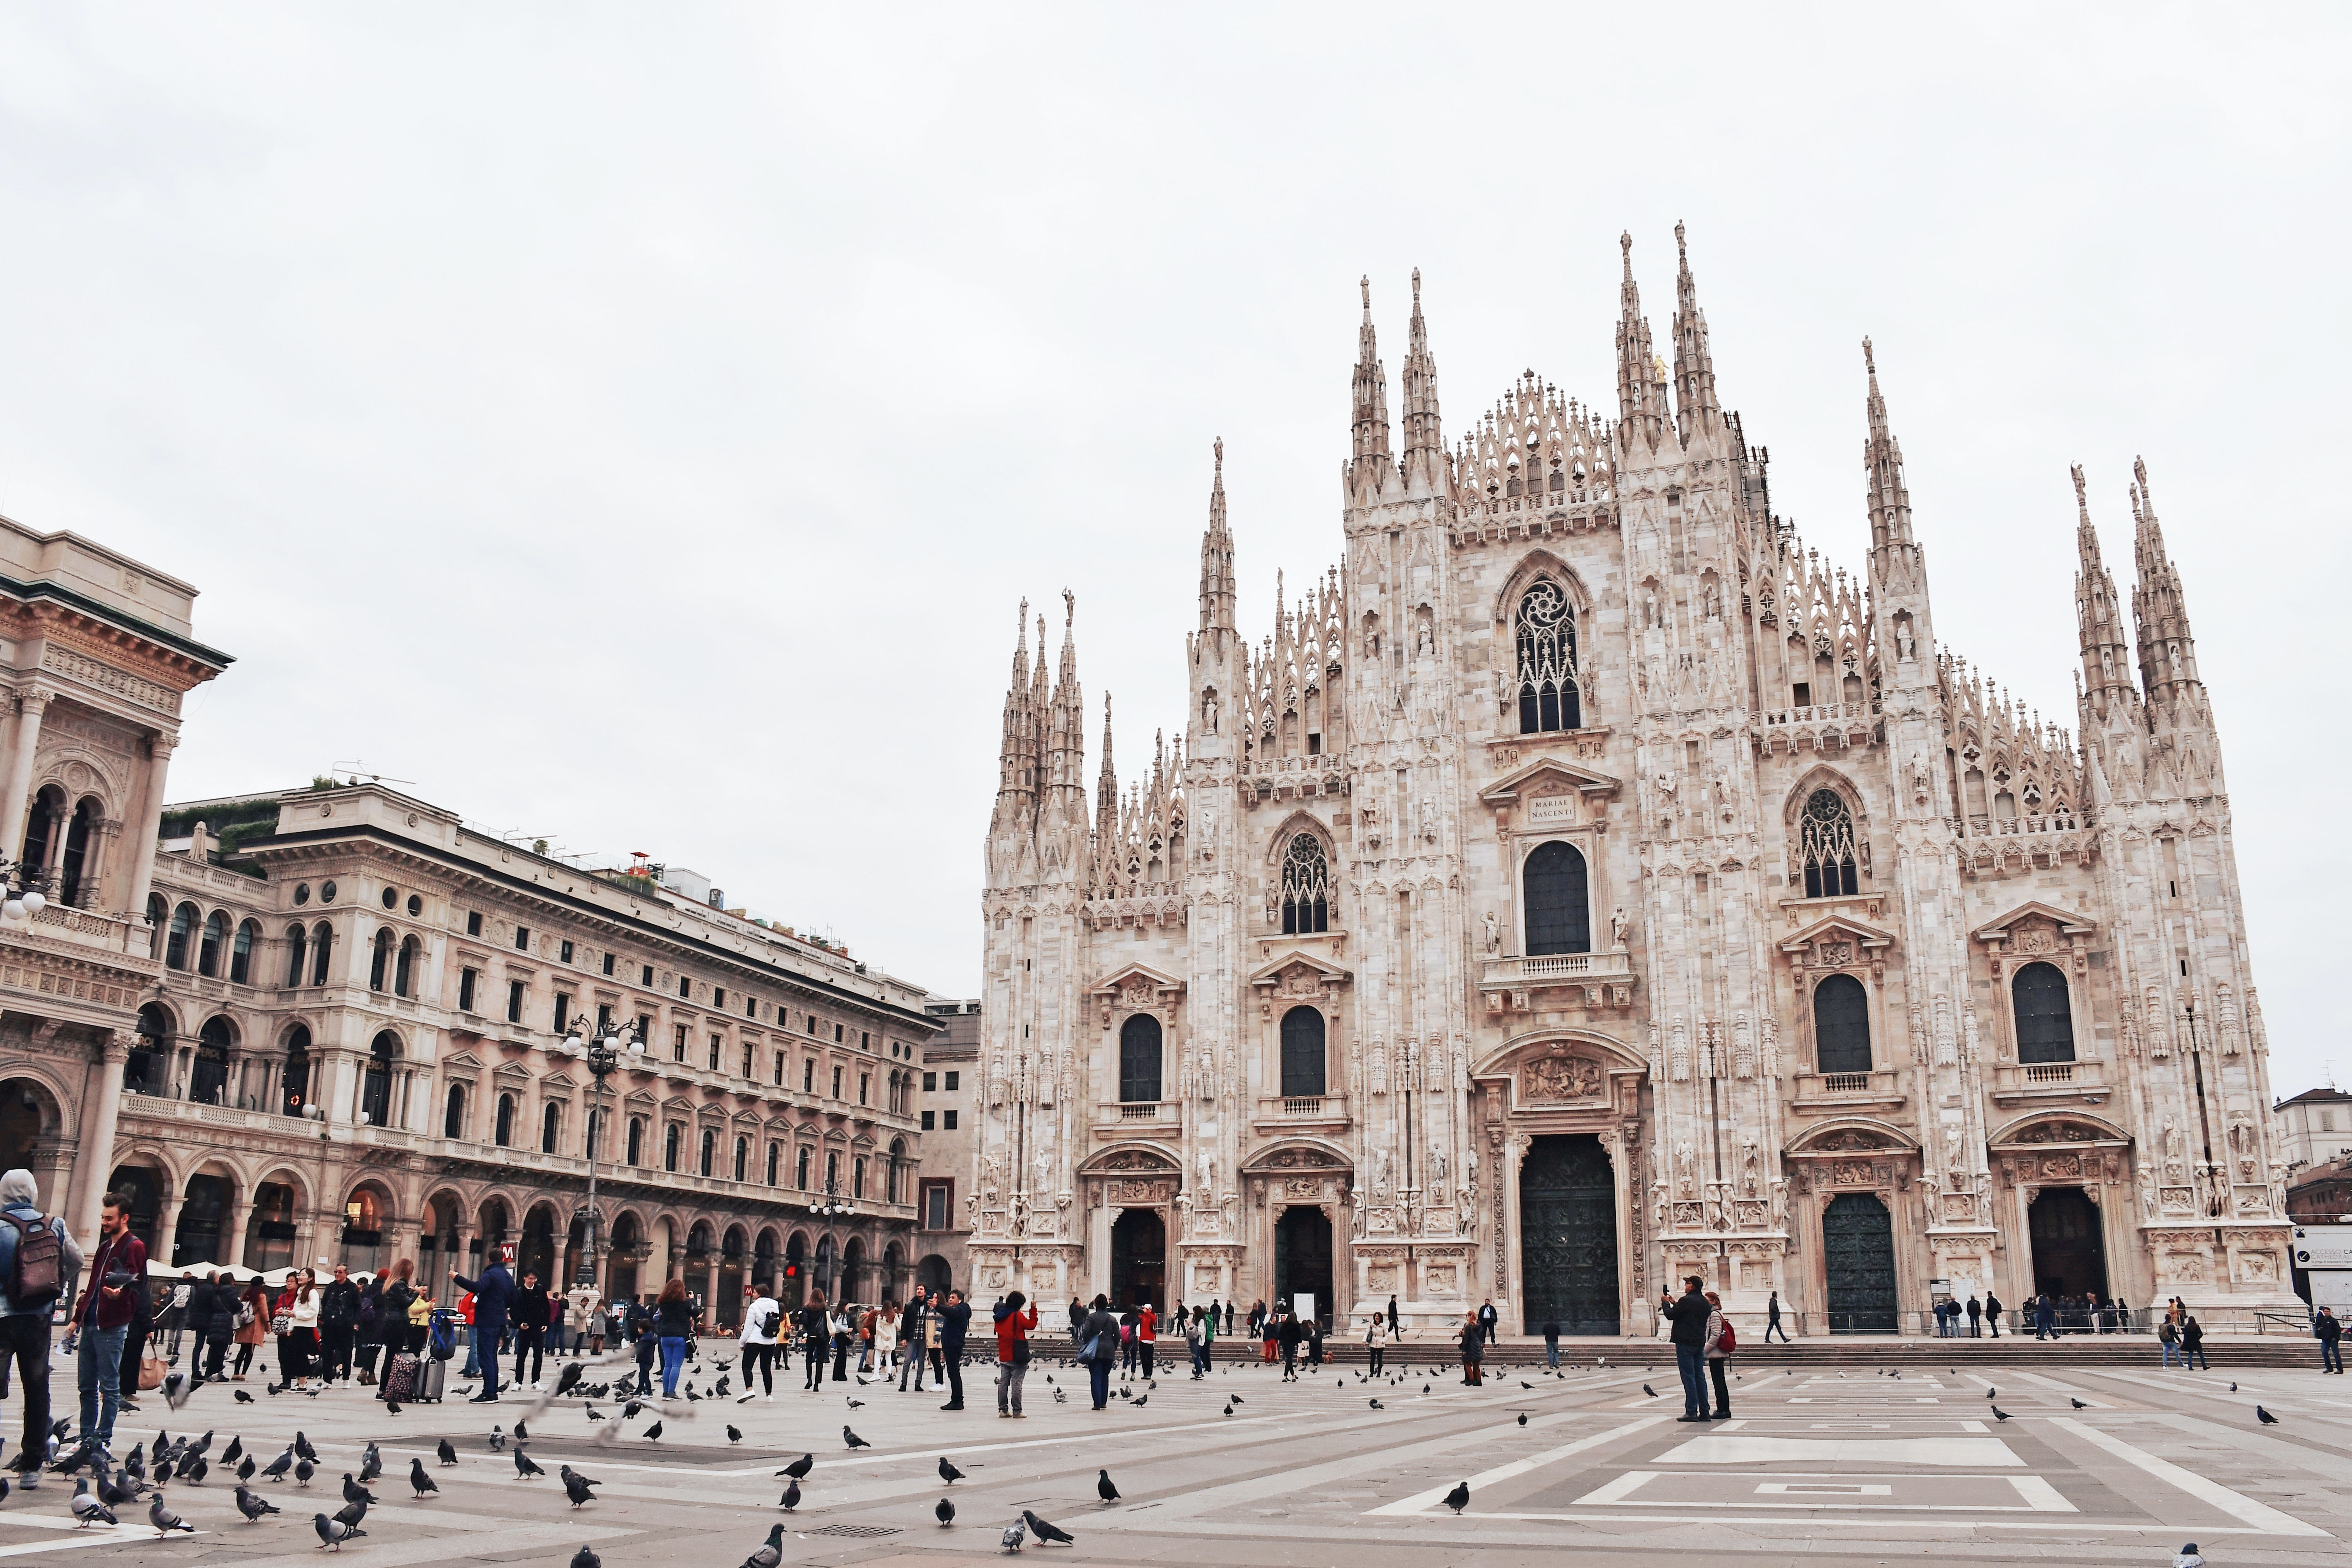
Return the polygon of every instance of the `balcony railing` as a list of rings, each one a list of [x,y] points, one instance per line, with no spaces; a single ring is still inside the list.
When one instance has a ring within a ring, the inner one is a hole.
[[[1898,1082],[1898,1072],[1889,1069],[1823,1074],[1801,1069],[1796,1075],[1794,1102],[1800,1108],[1843,1111],[1871,1104],[1899,1105],[1905,1098]]]
[[[1633,973],[1630,954],[1622,951],[1494,958],[1485,960],[1481,984],[1489,986],[1521,985],[1556,981],[1572,983],[1592,980],[1630,980]]]
[[[1871,1088],[1869,1072],[1826,1074],[1822,1076],[1822,1083],[1824,1092],[1830,1094],[1867,1094]]]
[[[2063,1084],[2073,1082],[2074,1064],[2056,1064],[2029,1065],[2025,1067],[2023,1076],[2028,1084]]]
[[[1160,1101],[1147,1102],[1124,1102],[1118,1105],[1119,1119],[1123,1121],[1151,1121],[1159,1119],[1161,1107]]]
[[[1265,1096],[1257,1100],[1257,1120],[1262,1122],[1277,1121],[1344,1121],[1348,1116],[1348,1098],[1342,1094]]]

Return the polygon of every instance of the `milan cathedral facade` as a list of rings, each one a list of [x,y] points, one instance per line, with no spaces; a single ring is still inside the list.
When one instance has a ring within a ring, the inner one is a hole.
[[[1090,802],[1072,605],[1051,671],[1044,617],[1014,654],[986,860],[982,1110],[968,1205],[975,1289],[1155,1303],[1307,1298],[1325,1321],[1387,1304],[1433,1328],[1491,1299],[1508,1330],[1645,1333],[1662,1285],[1696,1272],[1744,1314],[1776,1292],[1803,1333],[1916,1331],[1939,1297],[2184,1298],[2214,1323],[2289,1300],[2284,1179],[2216,728],[2144,467],[2129,483],[2135,580],[2127,607],[2105,563],[2078,468],[2078,731],[2035,721],[1939,643],[1899,450],[1865,341],[1864,559],[1834,570],[1770,511],[1766,458],[1720,401],[1686,253],[1678,275],[1669,369],[1643,311],[1626,240],[1612,419],[1527,376],[1448,443],[1417,276],[1395,426],[1366,289],[1338,568],[1277,613],[1256,647],[1240,634],[1222,463],[1209,500],[1183,737],[1122,789],[1105,738]]]

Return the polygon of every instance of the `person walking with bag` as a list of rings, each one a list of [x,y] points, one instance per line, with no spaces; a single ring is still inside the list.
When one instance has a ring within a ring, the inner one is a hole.
[[[37,1205],[37,1184],[28,1170],[14,1168],[0,1175],[0,1371],[12,1364],[23,1407],[22,1439],[12,1467],[21,1472],[20,1485],[28,1489],[37,1487],[50,1431],[51,1315],[82,1266],[83,1257],[62,1220],[44,1215]]]
[[[231,1373],[231,1381],[243,1381],[252,1366],[257,1350],[268,1342],[274,1308],[263,1277],[256,1273],[238,1298],[234,1339],[238,1348]]]
[[[773,1403],[773,1369],[779,1328],[782,1321],[782,1311],[765,1284],[760,1284],[754,1300],[745,1310],[741,1330],[741,1359],[740,1373],[745,1396],[755,1392],[754,1373],[758,1373],[766,1403]]]
[[[205,1382],[222,1380],[228,1342],[235,1331],[237,1300],[233,1282],[226,1273],[211,1273],[199,1279],[189,1303],[187,1324],[192,1344],[189,1387],[192,1391]]]
[[[291,1370],[288,1372],[289,1388],[300,1389],[314,1382],[324,1384],[318,1375],[320,1363],[320,1314],[321,1308],[321,1294],[312,1271],[303,1270],[289,1310],[289,1342],[292,1356]]]
[[[1780,1333],[1781,1341],[1784,1344],[1789,1342],[1789,1338],[1782,1321],[1782,1310],[1776,1289],[1770,1293],[1768,1302],[1768,1322],[1765,1342],[1769,1343],[1776,1331]]]
[[[805,1378],[804,1392],[820,1392],[824,1377],[824,1367],[831,1348],[831,1319],[823,1291],[815,1290],[811,1292],[798,1316],[798,1326],[803,1344]]]
[[[1032,1348],[1027,1336],[1036,1329],[1040,1318],[1037,1310],[1022,1291],[1014,1290],[993,1311],[998,1351],[998,1379],[997,1396],[999,1418],[1025,1418],[1022,1406],[1022,1385],[1031,1360]]]
[[[2320,1306],[2314,1320],[2313,1332],[2319,1344],[2323,1362],[2323,1374],[2331,1373],[2341,1374],[2344,1371],[2340,1352],[2340,1340],[2342,1336],[2342,1324],[2328,1306]]]
[[[2174,1364],[2179,1335],[2179,1330],[2171,1312],[2168,1311],[2158,1329],[2162,1355],[2160,1369],[2168,1369]]]
[[[1728,1419],[1730,1415],[1729,1394],[1726,1377],[1726,1363],[1737,1345],[1736,1332],[1723,1310],[1717,1292],[1707,1291],[1706,1297],[1711,1310],[1708,1321],[1706,1358],[1712,1383],[1716,1405],[1711,1419]]]
[[[2180,1328],[2182,1350],[2182,1364],[2184,1370],[2211,1370],[2202,1350],[2203,1330],[2192,1314],[2184,1313]]]
[[[1369,1318],[1365,1338],[1370,1374],[1380,1375],[1383,1368],[1385,1343],[1389,1331],[1384,1314],[1376,1311]]]
[[[1466,1313],[1460,1337],[1460,1352],[1464,1373],[1463,1384],[1468,1386],[1479,1386],[1483,1382],[1483,1354],[1486,1340],[1486,1330],[1476,1310]]]
[[[1119,1349],[1120,1326],[1109,1311],[1108,1299],[1099,1293],[1094,1300],[1090,1311],[1080,1326],[1078,1357],[1087,1367],[1094,1410],[1101,1411],[1108,1404],[1110,1373],[1117,1364]]]

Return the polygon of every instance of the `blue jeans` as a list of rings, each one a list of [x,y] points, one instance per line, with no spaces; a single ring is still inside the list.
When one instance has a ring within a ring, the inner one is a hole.
[[[101,1445],[110,1445],[120,1405],[120,1376],[128,1325],[101,1330],[83,1327],[79,1342],[78,1379],[80,1400],[79,1436],[86,1442],[93,1438]]]
[[[2168,1367],[2173,1364],[2178,1353],[2178,1347],[2173,1342],[2160,1342],[2162,1352],[2161,1367]],[[2186,1366],[2185,1359],[2182,1364]]]
[[[665,1337],[660,1340],[661,1373],[665,1398],[674,1398],[677,1394],[678,1379],[686,1360],[687,1341],[682,1337]]]
[[[2343,1366],[2340,1352],[2340,1341],[2323,1340],[2319,1342],[2323,1361],[2323,1371],[2342,1373]]]
[[[1109,1377],[1114,1363],[1109,1358],[1103,1358],[1088,1363],[1093,1406],[1097,1409],[1104,1408],[1108,1402]]]
[[[1678,1372],[1684,1391],[1686,1416],[1705,1416],[1709,1413],[1709,1396],[1704,1347],[1700,1345],[1677,1343],[1675,1347]]]
[[[1546,1355],[1548,1366],[1556,1370],[1559,1362],[1559,1348],[1557,1341],[1548,1341],[1546,1344]]]

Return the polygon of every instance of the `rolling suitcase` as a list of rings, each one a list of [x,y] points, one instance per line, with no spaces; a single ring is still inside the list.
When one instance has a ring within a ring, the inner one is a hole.
[[[414,1398],[439,1404],[443,1398],[448,1364],[446,1361],[427,1355],[420,1363]]]

